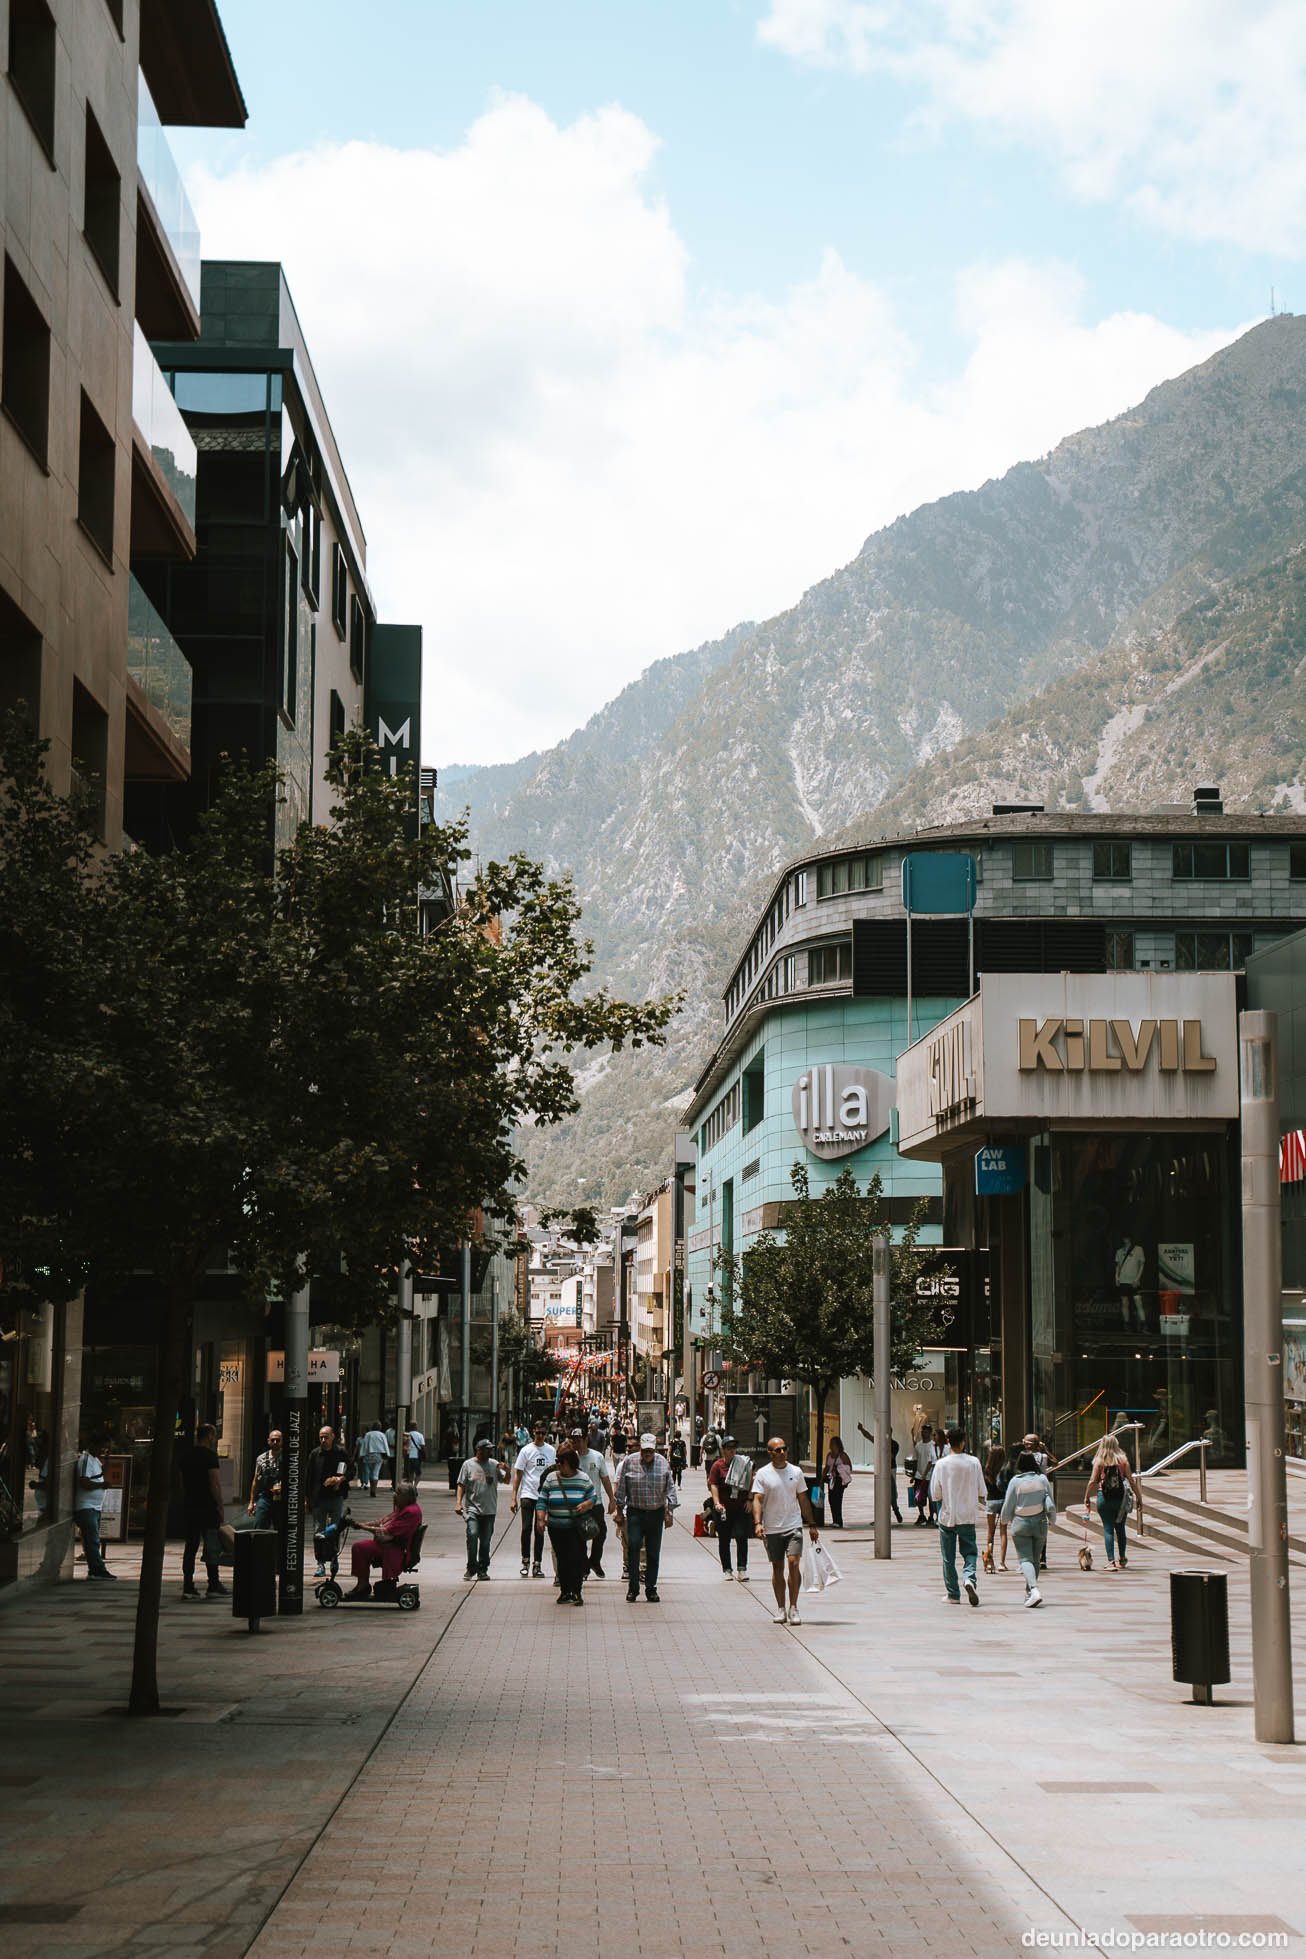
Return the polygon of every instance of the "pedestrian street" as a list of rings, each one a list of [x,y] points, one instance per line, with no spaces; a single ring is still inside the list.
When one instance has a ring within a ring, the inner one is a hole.
[[[502,1505],[490,1584],[463,1583],[463,1533],[444,1487],[424,1484],[423,1610],[315,1608],[251,1637],[219,1606],[184,1607],[170,1578],[162,1625],[163,1677],[176,1717],[141,1727],[107,1717],[109,1683],[124,1681],[134,1584],[61,1586],[0,1610],[0,1662],[9,1772],[2,1790],[12,1860],[0,1888],[6,1959],[84,1959],[135,1952],[286,1959],[358,1954],[626,1955],[917,1953],[995,1956],[1029,1951],[1035,1933],[1220,1931],[1304,1944],[1306,1885],[1291,1839],[1306,1772],[1303,1750],[1259,1747],[1251,1738],[1246,1575],[1230,1567],[1234,1681],[1202,1709],[1170,1678],[1166,1551],[1136,1541],[1128,1573],[1080,1572],[1064,1539],[1053,1538],[1043,1612],[1023,1611],[1020,1575],[981,1577],[980,1608],[944,1604],[933,1531],[895,1529],[893,1562],[875,1566],[865,1520],[870,1488],[859,1478],[848,1503],[854,1529],[828,1535],[845,1577],[803,1605],[800,1627],[776,1626],[762,1546],[752,1549],[749,1585],[723,1582],[715,1544],[690,1532],[703,1480],[691,1470],[663,1554],[659,1604],[627,1603],[614,1544],[605,1581],[587,1581],[581,1612],[558,1607],[550,1579],[518,1578],[517,1527]],[[62,1741],[52,1760],[23,1753],[23,1720],[38,1716]],[[23,1918],[23,1901],[66,1901],[60,1920]]]

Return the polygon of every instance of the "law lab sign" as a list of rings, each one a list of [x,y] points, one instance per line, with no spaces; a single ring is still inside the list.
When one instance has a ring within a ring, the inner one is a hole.
[[[1006,1143],[985,1145],[978,1150],[975,1157],[975,1189],[977,1195],[1014,1195],[1023,1190],[1026,1180],[1026,1161],[1024,1145]]]

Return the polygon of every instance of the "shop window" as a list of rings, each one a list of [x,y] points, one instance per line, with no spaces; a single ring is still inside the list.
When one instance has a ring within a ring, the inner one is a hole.
[[[3,335],[0,344],[0,403],[42,468],[46,465],[48,436],[50,358],[50,329],[8,256],[4,260]]]
[[[1295,881],[1306,881],[1306,843],[1292,843],[1290,847],[1289,861],[1290,865],[1290,878]]]
[[[1244,842],[1187,841],[1172,845],[1172,873],[1175,879],[1211,879],[1244,880],[1250,877],[1249,845]]]
[[[1182,971],[1220,971],[1239,970],[1244,966],[1254,947],[1254,935],[1249,932],[1211,931],[1183,931],[1175,933],[1175,968]]]
[[[84,210],[84,237],[116,300],[118,296],[121,215],[121,179],[108,145],[88,104],[86,115]]]
[[[113,558],[115,485],[117,454],[115,441],[83,390],[81,396],[78,489],[78,522],[111,567]]]
[[[1126,841],[1094,842],[1092,850],[1092,873],[1094,880],[1127,881],[1132,877],[1132,845]]]
[[[1108,971],[1130,971],[1134,969],[1134,935],[1132,931],[1108,929],[1105,935],[1105,966]]]
[[[346,561],[342,548],[338,543],[333,543],[331,558],[331,617],[336,630],[342,640],[346,637],[348,610],[348,581]]]
[[[56,33],[53,15],[45,0],[10,0],[9,17],[8,74],[12,85],[50,162],[54,163],[56,56]]]
[[[1017,882],[1051,881],[1054,874],[1053,844],[1039,840],[1012,843],[1012,879]]]
[[[808,985],[813,986],[852,980],[852,947],[850,941],[842,941],[814,948],[808,955]]]
[[[746,1135],[763,1121],[765,1097],[765,1061],[764,1052],[759,1052],[749,1064],[742,1076],[742,1130]]]

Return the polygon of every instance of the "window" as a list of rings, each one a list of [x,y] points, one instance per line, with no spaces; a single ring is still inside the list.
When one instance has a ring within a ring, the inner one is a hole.
[[[1109,880],[1118,881],[1129,880],[1132,875],[1131,854],[1132,848],[1130,842],[1110,841],[1094,843],[1092,853],[1092,873],[1094,880]]]
[[[329,712],[329,739],[332,747],[344,737],[346,726],[346,717],[344,703],[337,691],[333,688],[330,693]]]
[[[705,1153],[716,1145],[739,1119],[741,1100],[740,1084],[737,1080],[713,1110],[700,1130],[700,1150]]]
[[[1051,842],[1013,842],[1012,849],[1012,879],[1019,882],[1050,881],[1053,877],[1053,847]]]
[[[10,81],[51,164],[54,160],[56,35],[54,19],[45,0],[10,0],[9,21],[8,70]]]
[[[1306,843],[1292,843],[1290,847],[1290,878],[1295,881],[1306,880]]]
[[[106,0],[107,5],[120,39],[125,38],[124,29],[123,0]]]
[[[796,956],[791,955],[784,958],[783,965],[782,990],[786,993],[794,992],[797,988],[797,976],[798,962]]]
[[[115,480],[117,455],[114,440],[92,406],[86,393],[82,390],[79,445],[78,522],[110,565],[113,557]]]
[[[88,104],[86,115],[86,137],[84,203],[84,237],[116,300],[118,296],[121,202],[121,179],[106,141]]]
[[[765,1056],[763,1050],[753,1058],[741,1076],[742,1092],[742,1131],[746,1134],[758,1126],[763,1119],[765,1094]]]
[[[0,402],[35,458],[45,467],[47,456],[49,403],[50,335],[48,326],[8,256],[4,261],[3,336],[0,345]]]
[[[1172,873],[1175,879],[1247,879],[1250,875],[1249,847],[1246,843],[1205,841],[1174,843],[1172,850]]]
[[[303,584],[305,592],[316,608],[320,593],[321,521],[320,512],[311,499],[305,505],[303,543]]]
[[[850,980],[852,976],[852,949],[850,941],[842,941],[815,948],[808,954],[808,985],[812,986]]]
[[[1201,931],[1197,932],[1175,932],[1175,968],[1182,971],[1228,971],[1242,968],[1253,949],[1255,935],[1246,931]]]
[[[346,638],[347,624],[348,575],[344,553],[338,543],[333,543],[331,562],[331,614],[333,623],[341,639]]]
[[[295,723],[298,685],[298,608],[299,604],[298,563],[294,550],[287,540],[286,551],[285,604],[281,698],[279,705],[284,720],[290,725]]]
[[[42,644],[40,635],[23,612],[0,589],[0,712],[23,708],[27,720],[35,731],[38,720],[41,684]]]
[[[864,890],[879,890],[883,888],[883,865],[880,853],[869,853],[839,860],[817,867],[818,899]]]
[[[795,874],[794,883],[794,895],[793,900],[795,907],[805,906],[808,901],[808,874],[805,870]]]
[[[351,596],[350,607],[349,656],[351,674],[355,680],[361,684],[364,677],[366,633],[366,616],[359,596],[355,594]]]
[[[1109,929],[1105,935],[1105,966],[1108,971],[1129,971],[1134,969],[1134,936],[1132,931]]]
[[[73,692],[72,748],[72,788],[88,799],[98,836],[103,840],[105,823],[105,789],[107,773],[107,715],[88,691],[75,681]]]

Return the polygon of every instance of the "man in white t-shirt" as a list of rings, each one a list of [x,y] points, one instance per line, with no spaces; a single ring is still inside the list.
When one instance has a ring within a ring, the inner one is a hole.
[[[954,1425],[947,1430],[948,1454],[937,1461],[931,1476],[930,1497],[938,1507],[939,1543],[945,1583],[945,1602],[960,1603],[956,1566],[957,1553],[960,1548],[963,1564],[963,1583],[970,1604],[978,1607],[976,1524],[985,1511],[986,1489],[979,1459],[964,1452],[963,1429]]]
[[[88,1580],[97,1581],[113,1580],[116,1576],[108,1567],[101,1550],[101,1521],[105,1483],[102,1457],[107,1445],[103,1437],[96,1435],[86,1451],[79,1454],[74,1469],[73,1518],[81,1537],[86,1560]]]
[[[534,1522],[541,1480],[546,1470],[556,1462],[556,1449],[547,1440],[547,1425],[542,1422],[535,1422],[531,1441],[520,1450],[515,1461],[509,1511],[515,1515],[520,1507],[522,1515],[521,1540],[521,1576],[544,1577],[540,1558],[542,1539],[535,1541]],[[532,1553],[536,1560],[532,1569]]]
[[[798,1600],[801,1578],[802,1531],[805,1524],[814,1543],[820,1534],[812,1511],[802,1470],[788,1461],[787,1444],[776,1436],[767,1443],[768,1464],[754,1475],[752,1493],[755,1534],[764,1539],[771,1565],[776,1608],[774,1624],[801,1624]],[[789,1592],[786,1602],[786,1566]]]

